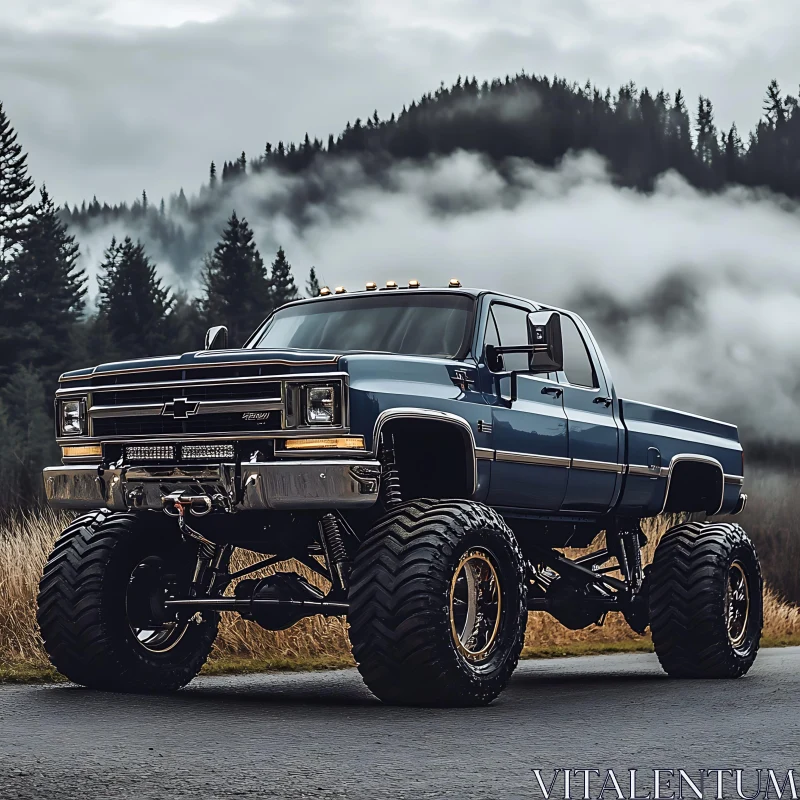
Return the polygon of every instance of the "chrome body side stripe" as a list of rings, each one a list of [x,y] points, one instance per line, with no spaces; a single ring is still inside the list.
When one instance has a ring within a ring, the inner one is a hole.
[[[727,484],[742,486],[744,482],[744,477],[736,475],[728,474],[724,474],[724,482]]]
[[[625,472],[625,465],[614,462],[597,461],[577,459],[571,459],[571,468],[576,469],[606,472],[621,474]]]
[[[504,451],[497,450],[496,453],[496,460],[505,462],[520,463],[536,465],[570,468],[572,459],[565,457],[552,456]]]
[[[632,464],[627,467],[628,474],[636,476],[641,476],[653,478],[664,477],[668,477],[669,473],[669,467],[650,467],[646,465],[638,465]]]
[[[495,457],[495,450],[488,448],[475,447],[475,455],[478,460],[488,460],[492,461]]]

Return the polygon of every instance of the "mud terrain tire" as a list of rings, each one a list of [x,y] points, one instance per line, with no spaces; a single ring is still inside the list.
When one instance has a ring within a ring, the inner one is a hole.
[[[503,690],[517,664],[523,643],[527,611],[524,561],[514,536],[497,512],[481,504],[468,501],[413,500],[395,508],[378,522],[357,551],[351,576],[349,623],[352,650],[366,684],[383,702],[391,704],[437,706],[469,706],[489,704]]]
[[[132,574],[137,565],[153,559],[190,578],[195,559],[192,548],[184,544],[173,526],[167,528],[158,515],[149,515],[147,521],[140,515],[99,510],[79,517],[60,536],[46,564],[39,588],[37,617],[47,653],[56,669],[72,681],[90,688],[114,691],[148,693],[173,691],[185,685],[195,677],[206,660],[217,634],[218,614],[206,613],[199,624],[192,622],[175,628],[172,638],[162,634],[159,647],[141,642],[129,621],[129,587],[133,582]],[[150,642],[160,639],[154,635]]]
[[[663,668],[670,676],[692,678],[733,678],[742,676],[750,669],[758,652],[763,622],[763,586],[760,566],[754,545],[740,526],[733,523],[711,523],[691,522],[674,527],[665,534],[658,546],[648,575],[650,623],[655,651]]]

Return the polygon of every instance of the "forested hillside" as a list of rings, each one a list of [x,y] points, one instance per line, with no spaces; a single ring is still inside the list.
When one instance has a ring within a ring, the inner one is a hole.
[[[712,195],[732,186],[766,189],[793,199],[800,198],[800,111],[797,98],[783,93],[774,81],[766,91],[762,117],[743,141],[735,126],[722,132],[716,128],[711,100],[701,97],[690,109],[680,90],[673,95],[626,86],[615,92],[525,74],[488,84],[469,79],[425,96],[389,119],[358,119],[325,142],[305,138],[299,143],[267,142],[262,153],[249,159],[246,154],[198,169],[199,190],[189,196],[180,188],[172,197],[153,202],[145,190],[132,204],[89,201],[71,209],[48,195],[45,176],[29,176],[24,148],[0,105],[0,507],[30,502],[39,498],[41,466],[60,458],[53,441],[52,396],[58,374],[65,369],[111,359],[196,349],[208,323],[228,324],[237,345],[272,308],[303,293],[316,293],[318,285],[313,263],[291,264],[292,254],[272,240],[264,253],[253,229],[279,211],[301,234],[322,208],[329,216],[344,212],[338,207],[342,182],[353,181],[398,192],[397,166],[411,164],[424,170],[439,157],[463,151],[479,154],[491,168],[493,179],[512,189],[520,179],[519,162],[553,168],[570,152],[593,151],[604,158],[614,185],[643,193],[653,193],[660,176],[672,171],[696,188]],[[103,256],[90,263],[78,252],[87,239],[111,229],[118,233],[102,242]],[[233,199],[246,183],[251,201],[246,218]],[[165,279],[165,262],[176,282]]]
[[[317,205],[334,202],[340,175],[325,167],[355,157],[373,182],[388,181],[387,170],[399,162],[424,160],[462,150],[486,155],[499,169],[510,159],[524,159],[543,166],[553,166],[569,152],[592,150],[606,159],[617,184],[646,192],[652,190],[657,177],[672,169],[698,188],[714,192],[731,185],[766,188],[796,198],[800,197],[800,113],[797,96],[783,94],[775,81],[767,88],[762,118],[743,140],[735,124],[723,132],[716,128],[712,100],[701,96],[691,107],[681,91],[653,93],[630,84],[613,93],[596,87],[523,74],[489,83],[470,78],[422,97],[385,121],[374,115],[349,123],[338,136],[331,134],[325,142],[307,137],[297,143],[267,142],[263,152],[250,158],[245,153],[217,165],[212,161],[204,187],[189,199],[182,187],[170,198],[153,204],[146,192],[130,204],[124,202],[112,205],[94,199],[61,211],[65,222],[84,230],[121,219],[134,225],[181,272],[195,268],[206,248],[203,223],[216,219],[235,185],[246,178],[272,169],[296,179],[278,199],[264,195],[260,207],[264,216],[276,212],[276,201],[301,227]],[[505,180],[514,180],[512,172],[505,172]]]

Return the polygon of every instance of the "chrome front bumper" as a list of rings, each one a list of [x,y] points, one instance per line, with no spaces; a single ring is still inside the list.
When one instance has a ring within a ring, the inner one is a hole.
[[[378,461],[337,460],[227,464],[203,466],[161,466],[104,468],[93,465],[49,467],[43,471],[46,499],[52,507],[69,509],[162,510],[162,498],[178,491],[215,497],[232,510],[296,510],[370,507],[377,501],[380,481],[380,465]]]

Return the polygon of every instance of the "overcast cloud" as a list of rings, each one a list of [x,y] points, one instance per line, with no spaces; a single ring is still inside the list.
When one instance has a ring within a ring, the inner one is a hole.
[[[58,201],[78,202],[95,194],[103,201],[131,200],[145,188],[153,199],[184,186],[189,193],[204,179],[209,161],[235,157],[243,148],[250,156],[260,153],[266,140],[300,140],[305,133],[322,138],[376,109],[384,117],[442,81],[451,82],[460,74],[490,79],[523,69],[616,87],[630,79],[657,90],[683,88],[693,104],[699,92],[712,97],[721,126],[736,120],[744,131],[757,121],[766,84],[773,76],[794,93],[800,80],[800,17],[792,0],[671,0],[670,4],[630,0],[448,0],[336,1],[204,0],[29,0],[0,4],[0,97],[30,155],[31,170],[38,182],[46,181]]]

